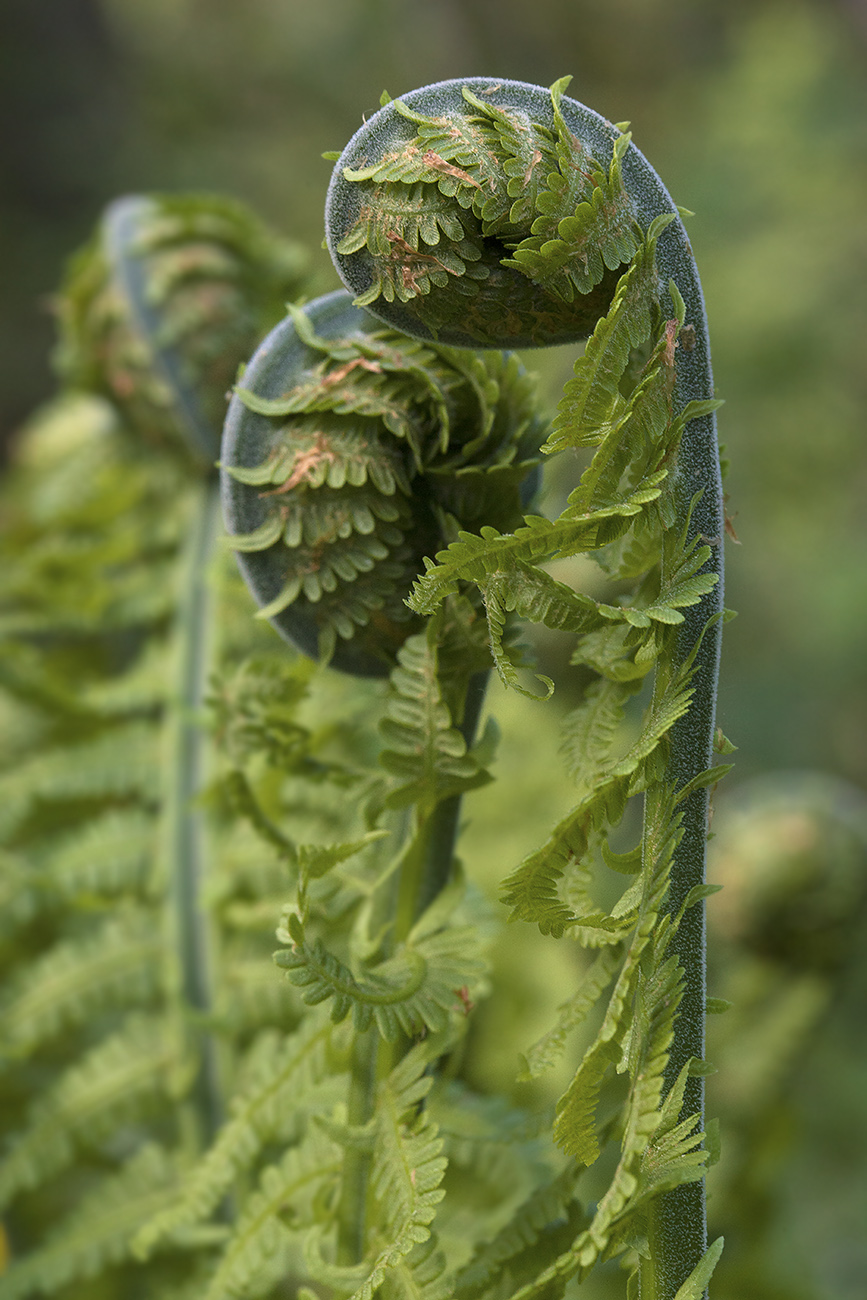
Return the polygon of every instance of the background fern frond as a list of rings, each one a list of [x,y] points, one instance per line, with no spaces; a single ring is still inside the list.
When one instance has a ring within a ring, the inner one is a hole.
[[[54,1228],[41,1248],[14,1263],[0,1279],[0,1294],[4,1300],[20,1300],[32,1294],[50,1295],[72,1283],[97,1278],[106,1268],[131,1258],[130,1241],[137,1228],[163,1204],[178,1176],[178,1163],[164,1150],[154,1143],[140,1148],[118,1172],[105,1178],[97,1188],[82,1198],[79,1205]]]
[[[81,939],[72,939],[55,945],[19,979],[0,1009],[0,1053],[19,1057],[29,1053],[61,1030],[93,1020],[103,1008],[147,1004],[159,989],[164,941],[157,918],[146,910],[128,911],[112,918]]]
[[[276,1282],[301,1263],[299,1235],[316,1218],[316,1201],[336,1184],[341,1167],[340,1150],[313,1126],[307,1139],[299,1146],[290,1147],[278,1164],[267,1166],[260,1175],[257,1187],[244,1201],[238,1210],[237,1221],[229,1236],[217,1267],[204,1292],[205,1300],[229,1300],[241,1294],[253,1298],[268,1293]]]
[[[123,1027],[87,1053],[80,1062],[71,1067],[34,1105],[31,1120],[12,1148],[0,1172],[0,1203],[6,1204],[21,1191],[37,1186],[66,1168],[85,1145],[97,1148],[122,1124],[130,1122],[163,1098],[170,1084],[184,1068],[176,1036],[159,1019],[131,1016]]]
[[[134,1246],[141,1255],[147,1255],[162,1238],[174,1235],[192,1225],[207,1219],[237,1178],[257,1162],[261,1152],[272,1142],[285,1141],[295,1133],[307,1113],[327,1109],[333,1096],[324,1085],[324,1079],[333,1077],[334,1066],[331,1058],[333,1028],[327,1020],[311,1015],[299,1030],[283,1039],[267,1034],[253,1049],[249,1071],[253,1077],[234,1102],[231,1116],[202,1160],[186,1175],[175,1202],[142,1228]]]
[[[376,1253],[366,1279],[353,1296],[353,1300],[370,1300],[392,1270],[405,1264],[413,1248],[428,1241],[437,1206],[445,1194],[441,1187],[446,1165],[436,1124],[419,1105],[433,1084],[426,1072],[430,1048],[414,1048],[393,1071],[381,1087],[375,1130],[372,1184],[377,1206]],[[425,1266],[429,1261],[423,1255],[417,1262]]]

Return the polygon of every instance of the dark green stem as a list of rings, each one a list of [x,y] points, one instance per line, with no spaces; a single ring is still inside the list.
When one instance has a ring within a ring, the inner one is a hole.
[[[203,866],[205,861],[202,816],[195,804],[202,782],[203,733],[200,717],[211,659],[210,632],[212,624],[208,569],[213,552],[218,518],[218,485],[210,480],[199,487],[185,562],[176,633],[177,674],[167,753],[166,828],[165,848],[170,911],[177,964],[178,989],[186,1049],[197,1063],[189,1100],[188,1125],[194,1130],[191,1139],[199,1150],[207,1146],[222,1122],[221,1092],[218,1084],[217,1045],[203,1023],[212,1012],[211,947],[207,918],[201,904]]]
[[[709,415],[688,422],[675,467],[677,519],[671,533],[676,536],[689,524],[689,537],[698,537],[712,548],[706,569],[719,577],[716,586],[699,604],[687,610],[676,635],[674,652],[668,671],[675,675],[695,651],[694,695],[688,712],[673,727],[669,742],[669,759],[664,780],[678,789],[712,765],[721,617],[723,605],[723,504],[714,416]],[[663,1193],[651,1203],[649,1230],[655,1289],[642,1288],[642,1300],[671,1300],[702,1257],[707,1246],[704,1182],[695,1182]],[[686,910],[671,944],[683,971],[684,991],[675,1025],[675,1036],[666,1073],[666,1085],[670,1088],[688,1059],[704,1059],[706,988],[705,908],[700,902]],[[695,329],[695,346],[690,351],[679,347],[675,396],[676,410],[690,400],[705,398],[713,394],[704,310],[697,275],[688,249],[673,247],[663,238],[660,261],[683,294],[687,308],[686,321]],[[682,836],[675,852],[666,909],[676,916],[692,888],[704,883],[708,814],[708,791],[702,788],[689,796],[682,806]],[[688,1077],[681,1119],[696,1114],[698,1129],[704,1128],[704,1084],[702,1076]]]

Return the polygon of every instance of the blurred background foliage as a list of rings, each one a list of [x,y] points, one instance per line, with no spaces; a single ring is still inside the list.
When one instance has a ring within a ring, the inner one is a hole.
[[[710,911],[718,936],[714,994],[734,996],[742,1010],[721,1019],[715,1047],[724,1067],[711,1099],[734,1135],[711,1218],[733,1238],[719,1275],[719,1294],[732,1300],[861,1297],[867,1270],[865,979],[865,799],[867,784],[867,440],[864,436],[867,236],[867,4],[862,0],[426,0],[28,0],[4,0],[0,25],[0,424],[5,441],[51,392],[52,300],[67,255],[87,236],[106,201],[125,191],[200,189],[238,196],[284,233],[318,248],[328,167],[319,154],[342,145],[386,89],[393,95],[441,78],[486,73],[547,84],[572,72],[571,93],[613,120],[631,119],[635,138],[679,202],[698,214],[688,222],[709,306],[723,439],[732,460],[728,507],[740,544],[729,546],[727,602],[741,614],[727,629],[719,722],[740,748],[737,771],[718,796],[713,871],[730,889]],[[505,745],[499,785],[474,797],[468,844],[493,880],[563,810],[570,793],[554,776],[556,709],[504,697],[495,686],[491,703],[521,747]],[[562,974],[540,960],[523,994],[528,1014],[544,1014],[562,997]],[[554,399],[573,357],[558,353],[532,361]],[[505,783],[514,794],[512,824],[504,827],[493,803]],[[779,919],[774,906],[779,879],[802,902]],[[743,1096],[761,1096],[761,1122],[744,1114]],[[321,288],[337,283],[320,250]],[[762,1056],[773,1025],[786,1042]],[[749,1253],[747,1218],[766,1262]],[[755,1046],[745,1055],[736,1045],[750,1032]],[[491,1025],[490,1052],[506,1041]]]

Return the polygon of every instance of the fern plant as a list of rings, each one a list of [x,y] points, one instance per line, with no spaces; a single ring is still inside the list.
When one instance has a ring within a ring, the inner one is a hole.
[[[329,192],[325,231],[346,291],[291,309],[246,367],[230,406],[222,452],[225,520],[262,617],[251,621],[239,584],[212,553],[213,489],[180,489],[178,465],[197,462],[170,431],[191,426],[203,460],[222,369],[205,364],[237,319],[226,285],[246,289],[248,318],[258,322],[288,263],[262,235],[225,276],[226,211],[197,226],[182,204],[147,236],[152,209],[123,204],[71,299],[81,341],[77,369],[113,403],[76,409],[162,440],[145,458],[127,432],[82,430],[70,456],[62,432],[37,436],[18,528],[34,539],[32,564],[66,537],[60,587],[86,567],[90,622],[80,649],[53,596],[34,617],[28,603],[51,585],[16,573],[7,628],[16,641],[5,705],[31,756],[4,775],[14,991],[4,1008],[11,1139],[3,1176],[13,1254],[0,1297],[103,1292],[229,1297],[405,1297],[527,1300],[570,1293],[611,1259],[625,1266],[620,1292],[650,1300],[700,1300],[722,1246],[704,1233],[704,1022],[703,875],[708,789],[727,770],[712,759],[723,527],[712,388],[700,287],[678,212],[628,135],[553,88],[476,78],[428,87],[382,107],[340,155]],[[595,957],[554,1024],[523,1045],[527,1078],[542,1076],[592,1027],[554,1114],[532,1113],[473,1087],[463,1066],[479,1002],[491,992],[488,952],[499,918],[454,854],[461,796],[489,781],[495,730],[475,734],[489,667],[511,688],[532,693],[532,666],[515,635],[522,620],[567,632],[589,685],[564,725],[563,759],[575,779],[575,806],[504,880],[503,902],[551,942],[577,939]],[[588,339],[551,426],[544,426],[522,367],[498,349]],[[558,519],[529,513],[541,453],[574,457],[578,480]],[[554,579],[549,560],[590,554],[611,582],[606,601]],[[146,566],[155,549],[178,594]],[[174,293],[208,285],[179,311]],[[298,649],[271,641],[267,619]],[[277,965],[266,955],[279,916]],[[106,537],[105,514],[126,526]],[[165,688],[172,655],[179,688]]]

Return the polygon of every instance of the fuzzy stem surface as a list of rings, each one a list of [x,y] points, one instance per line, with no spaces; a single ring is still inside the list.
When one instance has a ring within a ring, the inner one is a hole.
[[[677,630],[670,672],[675,673],[694,654],[694,694],[688,711],[672,728],[665,780],[678,790],[712,765],[723,599],[723,559],[724,513],[715,422],[712,414],[688,422],[675,467],[677,518],[671,533],[675,536],[684,528],[712,548],[705,570],[717,574],[717,586],[696,605],[684,611],[684,620]],[[665,1191],[653,1200],[649,1213],[649,1235],[654,1277],[654,1289],[642,1286],[642,1300],[672,1300],[704,1254],[707,1244],[704,1180]],[[684,989],[665,1078],[667,1089],[673,1085],[681,1069],[692,1058],[703,1062],[705,1050],[706,967],[705,907],[702,901],[685,910],[671,944],[683,971]],[[682,835],[675,851],[666,910],[676,917],[692,889],[704,883],[709,801],[707,788],[694,791],[682,804]],[[713,392],[704,312],[693,266],[686,265],[676,277],[679,286],[694,281],[697,289],[686,319],[696,328],[695,347],[679,354],[675,392],[680,407],[703,386],[703,397]],[[696,1114],[698,1130],[704,1129],[704,1078],[698,1075],[688,1077],[681,1119]],[[667,556],[663,552],[663,584]]]

